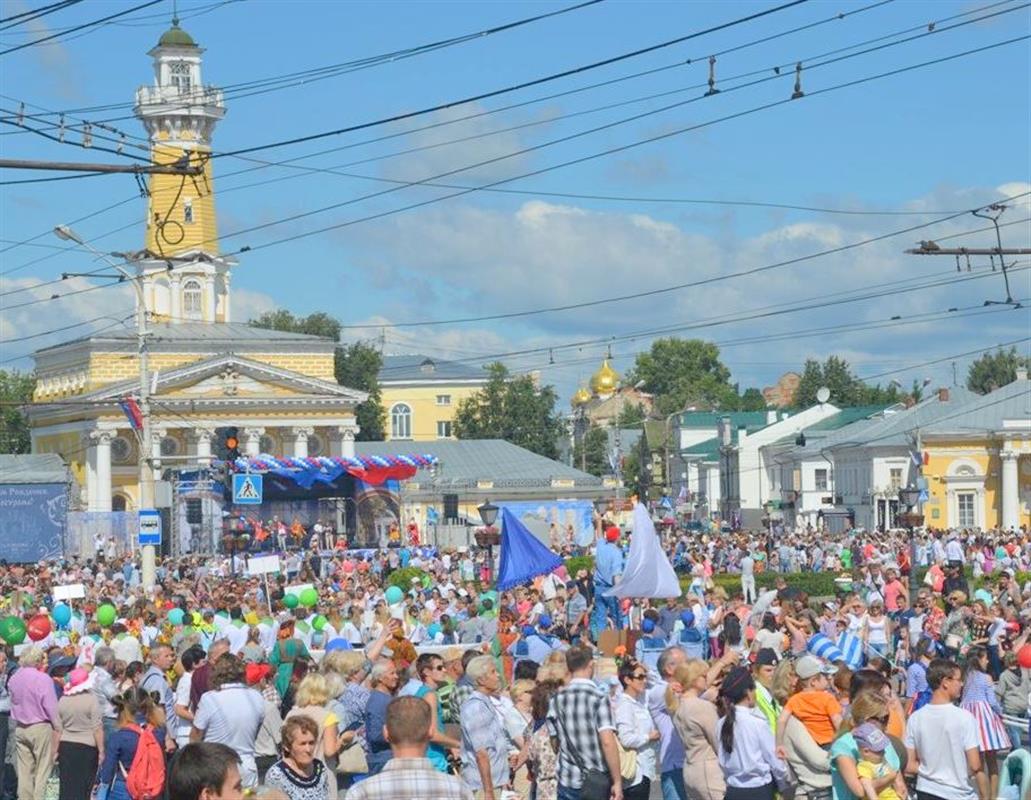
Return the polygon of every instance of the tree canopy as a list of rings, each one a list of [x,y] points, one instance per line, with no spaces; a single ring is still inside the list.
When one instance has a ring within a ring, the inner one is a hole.
[[[1016,372],[1018,368],[1031,369],[1031,357],[1020,355],[1014,346],[1008,350],[999,349],[994,352],[985,353],[971,363],[968,369],[966,384],[969,389],[980,394],[985,394],[1009,384],[1016,380]]]
[[[487,367],[490,377],[484,388],[459,403],[454,420],[454,433],[457,439],[502,439],[549,458],[556,458],[558,454],[557,445],[560,436],[564,435],[564,426],[555,411],[557,395],[552,386],[538,387],[531,376],[513,376],[503,364],[496,362]]]
[[[817,393],[820,387],[825,386],[830,390],[830,402],[839,407],[843,407],[895,403],[903,397],[893,384],[886,388],[868,385],[855,376],[846,360],[837,356],[830,356],[821,364],[817,359],[808,359],[805,363],[799,386],[794,399],[794,405],[800,408],[807,408],[817,403]]]
[[[35,384],[34,374],[15,371],[0,370],[0,452],[7,454],[22,454],[31,452],[31,443],[28,420],[19,405],[31,402]]]
[[[606,430],[593,423],[585,432],[582,440],[575,443],[573,450],[573,466],[600,477],[609,474],[613,471],[608,459],[608,436]]]
[[[655,409],[661,415],[667,415],[690,405],[715,408],[737,408],[737,392],[730,382],[731,372],[721,361],[719,348],[714,344],[697,339],[683,339],[671,337],[654,340],[649,351],[639,354],[625,378],[625,383],[631,386],[643,381],[643,389],[655,395]]]
[[[376,347],[369,343],[359,341],[348,345],[337,345],[334,355],[334,369],[336,381],[341,385],[369,393],[369,399],[356,407],[356,416],[360,431],[357,437],[358,441],[378,441],[384,439],[385,415],[378,378],[382,365],[382,356]],[[249,322],[252,327],[327,337],[338,343],[342,326],[338,320],[325,312],[316,312],[303,317],[297,316],[286,310],[281,309],[265,313]]]

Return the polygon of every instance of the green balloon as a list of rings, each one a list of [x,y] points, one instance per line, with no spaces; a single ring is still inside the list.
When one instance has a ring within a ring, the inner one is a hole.
[[[11,615],[0,620],[0,637],[8,644],[13,646],[21,644],[24,640],[26,636],[26,623],[19,617]]]
[[[425,575],[422,579],[422,583],[423,587],[427,589],[431,587],[433,582],[431,577],[429,575]]]
[[[117,616],[115,607],[110,604],[103,604],[96,610],[96,621],[103,627],[110,627],[115,621]]]
[[[317,615],[312,622],[312,626],[316,632],[321,632],[325,628],[328,623],[328,621],[325,616],[321,615]]]
[[[296,608],[299,604],[299,600],[297,596],[293,594],[286,594],[283,599],[283,604],[286,608],[291,609]]]
[[[317,592],[313,587],[308,587],[302,591],[299,599],[302,605],[306,607],[311,608],[317,605],[319,597]]]

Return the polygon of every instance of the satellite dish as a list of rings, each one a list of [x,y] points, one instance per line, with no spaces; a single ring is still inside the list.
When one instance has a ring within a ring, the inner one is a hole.
[[[827,402],[830,397],[830,390],[825,386],[818,388],[816,396],[818,402],[822,404]]]

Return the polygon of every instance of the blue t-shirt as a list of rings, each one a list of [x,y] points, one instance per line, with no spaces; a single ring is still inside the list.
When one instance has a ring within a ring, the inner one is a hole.
[[[851,792],[837,767],[837,757],[842,756],[851,757],[857,764],[860,759],[859,750],[852,733],[850,732],[838,737],[832,744],[830,751],[833,796],[833,800],[858,800],[856,795]],[[893,770],[897,771],[900,766],[898,755],[893,746],[885,749],[885,763]]]

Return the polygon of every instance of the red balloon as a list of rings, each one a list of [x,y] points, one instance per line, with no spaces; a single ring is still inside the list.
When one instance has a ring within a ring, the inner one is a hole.
[[[28,637],[33,641],[39,641],[45,638],[50,634],[52,629],[50,620],[48,616],[41,614],[37,614],[28,621],[27,628]]]
[[[1027,668],[1031,668],[1031,644],[1022,646],[1017,653],[1017,660],[1020,667]]]

